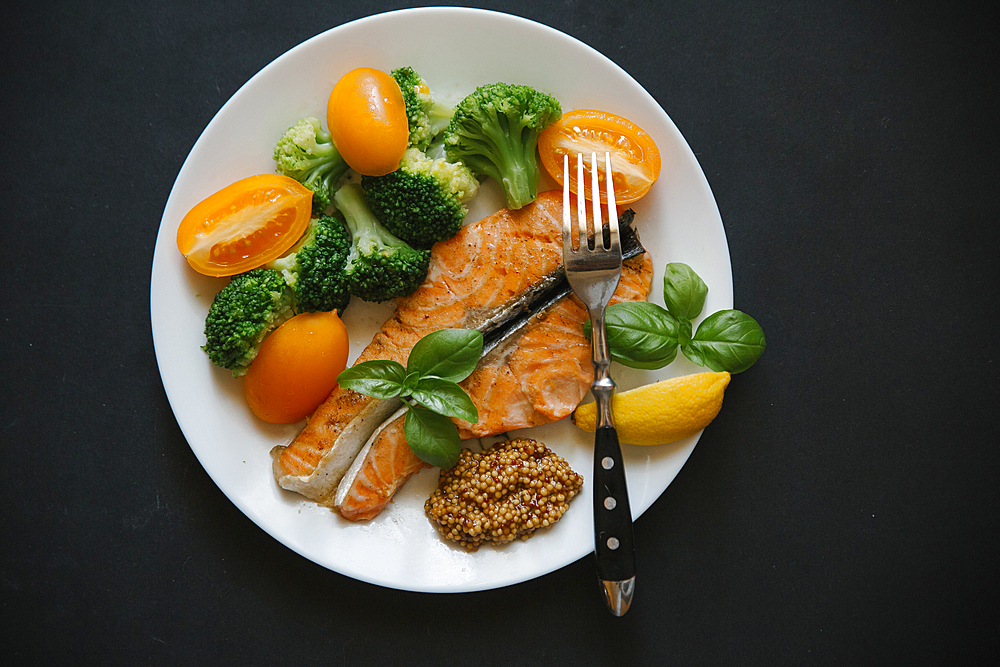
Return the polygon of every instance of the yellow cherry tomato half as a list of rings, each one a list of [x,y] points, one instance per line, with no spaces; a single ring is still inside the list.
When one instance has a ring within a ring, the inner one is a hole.
[[[380,176],[396,170],[407,146],[409,134],[407,113],[400,88],[390,74],[371,68],[357,68],[344,75],[334,87],[329,98],[327,110],[327,122],[334,144],[349,166],[361,175]]]
[[[299,314],[286,321],[266,338],[246,373],[244,387],[246,400],[253,413],[266,423],[295,423],[309,416],[329,395],[336,385],[337,377],[347,366],[349,345],[347,329],[335,311]]]
[[[312,192],[293,179],[275,174],[266,174],[245,178],[226,187],[197,204],[185,216],[178,227],[176,240],[178,249],[196,271],[209,276],[230,276],[258,267],[281,256],[295,244],[307,227],[311,216]]]
[[[660,153],[651,136],[626,118],[599,110],[584,109],[564,113],[558,121],[548,127],[540,134],[538,144],[540,157],[546,170],[559,184],[563,185],[564,155],[570,155],[570,188],[575,194],[577,185],[576,157],[583,153],[589,183],[591,153],[597,153],[599,177],[601,184],[601,201],[606,203],[604,154],[611,153],[615,197],[618,204],[627,204],[637,200],[647,193],[659,175],[661,166]],[[591,189],[586,187],[585,197],[591,198]]]

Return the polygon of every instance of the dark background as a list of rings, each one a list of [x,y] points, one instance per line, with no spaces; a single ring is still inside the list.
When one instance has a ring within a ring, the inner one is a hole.
[[[987,3],[822,1],[520,2],[478,4],[542,21],[591,45],[629,71],[661,104],[693,148],[714,190],[730,242],[737,307],[755,316],[765,329],[769,348],[757,365],[731,382],[723,409],[676,480],[636,524],[639,578],[635,605],[621,620],[609,616],[595,589],[593,563],[588,558],[534,581],[478,594],[432,595],[390,591],[343,577],[297,556],[250,522],[211,482],[178,430],[159,379],[150,334],[149,279],[155,235],[173,180],[202,129],[238,87],[282,52],[327,29],[403,2],[19,2],[6,6],[2,27],[2,224],[0,541],[0,657],[15,664],[432,664],[954,664],[998,655],[997,333],[997,42]]]

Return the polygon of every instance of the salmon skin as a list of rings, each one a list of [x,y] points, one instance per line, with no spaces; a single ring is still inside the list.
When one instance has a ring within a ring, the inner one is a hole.
[[[503,210],[464,227],[456,236],[433,247],[428,278],[412,295],[398,299],[396,310],[356,360],[391,359],[405,365],[411,347],[423,336],[442,328],[468,328],[488,332],[501,330],[504,323],[529,310],[539,294],[565,278],[562,274],[562,191],[541,192],[535,202],[519,210]],[[326,505],[336,505],[336,487],[374,432],[403,404],[398,399],[376,400],[338,386],[310,418],[300,434],[288,445],[276,447],[271,452],[274,475],[280,486]]]
[[[590,345],[582,330],[588,315],[586,309],[574,296],[564,296],[543,312],[534,314],[525,324],[499,339],[490,351],[483,356],[475,371],[461,384],[477,406],[480,419],[474,424],[455,419],[463,439],[486,437],[564,419],[579,404],[593,380]],[[409,448],[403,432],[404,410],[400,410],[373,435],[339,485],[334,506],[344,518],[356,521],[374,519],[390,501],[394,493],[415,473],[426,466]],[[610,303],[646,299],[651,286],[652,263],[647,254],[624,261],[621,281]]]

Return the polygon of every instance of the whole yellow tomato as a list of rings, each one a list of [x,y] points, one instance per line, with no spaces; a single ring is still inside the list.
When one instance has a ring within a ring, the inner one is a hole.
[[[396,170],[407,146],[409,134],[407,113],[401,91],[395,80],[385,72],[370,68],[357,68],[344,75],[334,87],[329,98],[327,110],[327,123],[335,145],[348,165],[360,174],[374,176],[384,175]]]
[[[329,395],[336,385],[337,377],[346,367],[349,349],[347,329],[335,311],[299,314],[286,321],[265,340],[245,376],[245,396],[250,409],[261,419],[270,423],[295,423],[310,415]]]

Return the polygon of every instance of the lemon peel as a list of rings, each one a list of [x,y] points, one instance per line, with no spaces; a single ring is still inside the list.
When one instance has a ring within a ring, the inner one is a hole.
[[[730,373],[724,371],[697,373],[665,380],[615,394],[611,400],[615,424],[620,442],[638,445],[668,444],[696,434],[708,425],[717,415],[721,408],[724,392],[731,378]],[[582,430],[594,432],[596,421],[596,403],[588,403],[577,408],[572,415],[572,421]]]

